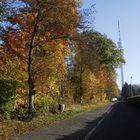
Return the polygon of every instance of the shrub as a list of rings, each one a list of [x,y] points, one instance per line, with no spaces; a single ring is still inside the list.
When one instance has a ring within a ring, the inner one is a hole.
[[[12,80],[6,79],[0,79],[0,114],[1,114],[0,118],[6,118],[6,119],[10,118],[11,112],[13,111],[15,98],[16,96],[16,90],[18,86],[18,82]]]

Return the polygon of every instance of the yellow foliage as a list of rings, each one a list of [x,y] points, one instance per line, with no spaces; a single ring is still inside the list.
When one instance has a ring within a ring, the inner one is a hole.
[[[89,69],[86,69],[83,73],[82,77],[83,81],[82,83],[83,87],[83,91],[84,99],[88,102],[92,100],[94,95],[96,95],[98,91],[97,92],[97,88],[99,83],[98,79],[96,79],[95,74],[94,76],[94,72],[93,74]]]

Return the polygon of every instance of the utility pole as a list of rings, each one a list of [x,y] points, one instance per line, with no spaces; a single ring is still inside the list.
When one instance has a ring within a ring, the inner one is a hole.
[[[123,55],[124,50],[123,49],[123,42],[121,38],[120,25],[119,20],[118,23],[118,28],[119,36],[118,47],[120,50]],[[124,84],[124,76],[123,69],[123,65],[122,63],[120,68],[121,70],[121,90]]]
[[[130,86],[132,83],[132,75],[130,78]]]
[[[130,95],[133,96],[132,93],[133,93],[132,90],[132,75],[130,78]]]

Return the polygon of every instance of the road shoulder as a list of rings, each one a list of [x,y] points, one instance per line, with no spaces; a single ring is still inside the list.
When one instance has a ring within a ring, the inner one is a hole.
[[[106,106],[96,109],[96,110],[84,113],[83,113],[80,115],[74,117],[70,119],[64,120],[53,124],[49,127],[37,130],[27,134],[25,134],[19,137],[14,138],[11,140],[48,140],[46,139],[53,140],[61,140],[65,139],[69,140],[73,139],[77,140],[84,139],[85,136],[95,127],[96,127],[102,118],[104,118],[109,110],[114,106],[114,104],[110,104]]]

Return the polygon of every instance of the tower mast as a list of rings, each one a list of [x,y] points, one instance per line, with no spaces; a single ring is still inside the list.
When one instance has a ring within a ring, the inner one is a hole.
[[[121,38],[120,25],[119,20],[118,22],[118,28],[119,36],[118,47],[123,54],[123,43]],[[123,65],[122,63],[120,68],[121,70],[121,89],[123,87],[124,83],[124,76],[123,69]]]

